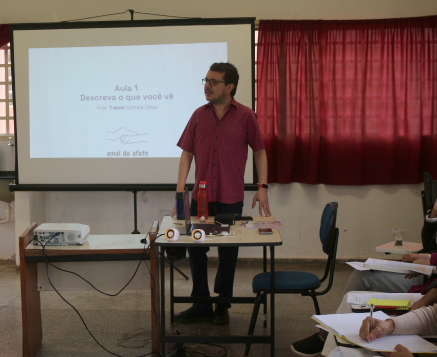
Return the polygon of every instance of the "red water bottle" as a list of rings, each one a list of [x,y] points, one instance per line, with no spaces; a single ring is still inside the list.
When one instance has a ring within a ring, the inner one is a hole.
[[[208,218],[208,195],[206,187],[206,181],[200,181],[198,196],[198,216],[199,220],[202,216],[206,221]]]

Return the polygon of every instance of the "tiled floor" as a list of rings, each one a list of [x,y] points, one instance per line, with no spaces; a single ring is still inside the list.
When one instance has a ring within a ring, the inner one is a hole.
[[[144,348],[135,349],[116,346],[118,341],[126,333],[141,329],[148,332],[150,328],[150,302],[149,291],[126,291],[115,297],[107,297],[95,292],[62,292],[66,299],[80,311],[89,329],[106,349],[120,356],[142,356],[151,352],[150,345],[147,341]],[[69,306],[54,292],[41,292],[42,304],[43,343],[37,357],[110,356],[90,336],[75,311]],[[21,311],[19,271],[16,270],[14,263],[0,262],[0,356],[11,357],[22,356],[21,335]],[[275,357],[291,356],[290,343],[310,335],[316,331],[311,315],[315,313],[311,298],[294,295],[276,295],[276,341]],[[177,326],[173,331],[177,329],[180,333],[201,334],[247,334],[248,327],[253,306],[245,305],[234,305],[230,311],[230,326],[219,327],[209,324],[194,324]],[[341,299],[345,284],[352,270],[348,265],[337,265],[333,287],[329,293],[319,298],[322,313],[332,313]],[[261,271],[261,264],[253,261],[239,260],[234,287],[235,296],[252,296],[251,284],[253,276]],[[300,270],[312,272],[319,276],[323,275],[324,267],[320,264],[311,264],[305,263],[297,264],[278,263],[276,270]],[[175,290],[180,295],[189,295],[191,290],[191,280],[187,281],[179,274],[175,272]],[[269,345],[252,345],[250,356],[270,356]],[[227,351],[227,355],[236,357],[244,355],[244,345],[223,345]],[[137,336],[129,343],[140,346],[150,336],[147,332]],[[209,273],[211,283],[214,279],[217,264],[211,259]],[[188,261],[181,261],[176,265],[189,275]],[[256,330],[256,334],[263,334],[261,316],[259,316]],[[176,312],[183,310],[190,305],[176,306]],[[221,350],[216,356],[222,356],[225,352]]]

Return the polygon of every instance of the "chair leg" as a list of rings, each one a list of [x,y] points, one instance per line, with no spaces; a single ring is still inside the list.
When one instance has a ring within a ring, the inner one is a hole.
[[[253,335],[256,322],[259,311],[260,305],[264,298],[266,294],[265,291],[262,296],[259,292],[257,294],[253,311],[249,328],[248,334],[249,336]],[[248,356],[250,348],[251,343],[247,343],[246,346],[245,352],[244,356]]]
[[[267,295],[268,294],[264,295],[263,304],[263,327],[266,328],[267,328],[267,319],[264,319],[265,316],[267,316]]]
[[[310,295],[313,300],[314,305],[316,312],[317,316],[318,315],[322,314],[320,312],[320,310],[317,298],[315,295]]]

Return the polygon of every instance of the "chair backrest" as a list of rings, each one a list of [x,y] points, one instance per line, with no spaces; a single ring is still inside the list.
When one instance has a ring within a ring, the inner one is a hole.
[[[322,215],[319,236],[320,236],[320,240],[322,244],[323,250],[327,255],[331,255],[334,248],[335,239],[336,231],[336,221],[337,215],[338,203],[334,202],[331,202],[326,205]]]
[[[324,275],[319,281],[324,282],[329,276],[327,287],[322,291],[315,293],[315,295],[322,295],[327,293],[332,287],[335,269],[336,256],[338,243],[339,234],[339,230],[336,226],[337,211],[338,207],[338,203],[334,202],[331,202],[326,205],[322,215],[321,223],[320,228],[320,238],[323,248],[323,250],[328,256],[327,262]]]

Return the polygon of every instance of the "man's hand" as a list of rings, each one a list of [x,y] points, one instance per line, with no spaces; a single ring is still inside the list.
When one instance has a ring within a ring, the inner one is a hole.
[[[178,180],[177,185],[176,192],[184,192],[186,180],[189,172],[194,155],[191,153],[186,151],[182,151],[180,160],[179,164],[178,175]],[[176,213],[176,204],[175,202],[172,212],[171,217],[174,217]]]
[[[267,189],[263,188],[259,188],[253,199],[252,205],[252,209],[256,207],[256,203],[258,200],[259,204],[259,215],[263,217],[263,210],[264,212],[267,217],[271,216],[271,215],[267,193]]]
[[[254,156],[257,169],[258,179],[258,184],[267,184],[267,157],[265,149],[263,149],[258,151],[254,152]],[[252,210],[256,205],[256,201],[260,202],[259,203],[259,215],[263,217],[263,210],[266,216],[271,216],[271,215],[267,193],[267,189],[260,187],[255,195],[253,199],[252,206]]]
[[[373,319],[373,325],[371,330],[369,334],[370,322],[370,317],[367,317],[363,322],[359,332],[359,336],[364,339],[368,341],[373,341],[377,338],[380,338],[384,336],[393,332],[395,327],[394,321],[390,319],[383,321],[384,320]]]
[[[399,344],[395,346],[395,352],[381,352],[384,356],[389,357],[413,357],[413,355],[407,348],[402,345]]]

